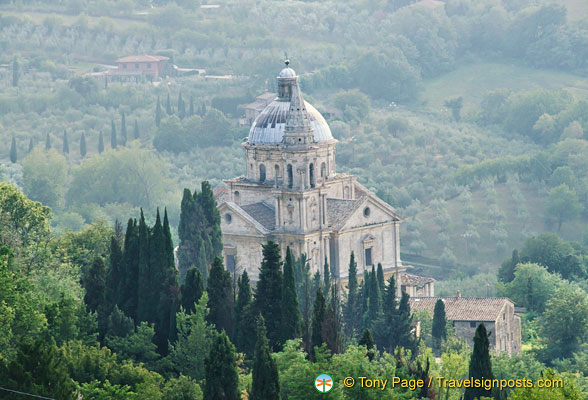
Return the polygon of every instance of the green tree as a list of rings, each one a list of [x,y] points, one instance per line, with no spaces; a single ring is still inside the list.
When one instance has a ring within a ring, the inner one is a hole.
[[[84,297],[84,301],[89,312],[96,312],[105,300],[106,270],[104,262],[101,257],[96,257],[92,265],[83,278],[84,286],[86,292]]]
[[[557,235],[552,233],[544,233],[538,236],[527,238],[520,253],[520,258],[522,262],[527,262],[536,263],[545,266],[550,272],[559,273],[565,278],[569,279],[574,276],[579,277],[585,276],[586,272],[579,256],[576,252],[571,244],[564,241]]]
[[[359,305],[358,300],[357,265],[355,259],[354,252],[351,252],[348,273],[348,283],[347,287],[348,291],[347,297],[347,301],[344,308],[344,319],[346,332],[347,336],[352,337],[358,328],[357,321],[357,308]]]
[[[28,152],[27,154],[31,152],[34,148],[34,145],[33,138],[30,138],[29,143]]]
[[[139,120],[135,119],[134,128],[134,139],[139,139],[140,137],[140,132],[139,128],[138,121]]]
[[[204,291],[204,287],[201,274],[199,268],[193,267],[188,269],[185,280],[181,288],[181,304],[185,311],[185,312],[189,313],[193,312],[195,308],[195,304],[198,302]]]
[[[33,200],[38,201],[53,208],[59,208],[63,206],[67,180],[67,163],[64,157],[53,150],[45,152],[38,150],[34,150],[22,160],[23,170],[23,191]]]
[[[197,382],[193,379],[183,375],[181,375],[177,378],[173,378],[167,381],[163,389],[162,398],[168,400],[203,400],[203,394],[201,389]]]
[[[460,122],[461,120],[461,112],[463,105],[463,97],[459,97],[450,99],[444,101],[444,106],[450,109],[452,113],[453,118],[456,122]]]
[[[294,274],[294,257],[289,247],[287,248],[283,271],[283,283],[281,305],[281,312],[283,316],[287,316],[281,325],[281,342],[284,343],[288,340],[296,338],[300,335],[301,327],[301,317],[296,290],[296,286]]]
[[[341,91],[333,96],[333,104],[339,109],[343,111],[347,120],[355,120],[360,121],[364,119],[369,115],[370,107],[369,99],[366,95],[355,89],[356,90]]]
[[[85,135],[86,134],[82,133],[80,141],[80,154],[83,159],[86,156],[87,152],[86,142]]]
[[[105,340],[108,347],[112,349],[121,359],[136,362],[142,362],[152,369],[155,365],[155,362],[160,358],[157,352],[157,346],[154,342],[155,331],[153,326],[145,322],[141,322],[132,333],[125,336],[116,336],[108,335]]]
[[[319,287],[316,292],[316,294],[313,309],[313,316],[311,328],[310,355],[312,360],[316,360],[316,348],[321,346],[325,341],[323,333],[323,329],[326,318],[326,304],[322,289]]]
[[[162,111],[160,102],[160,98],[158,95],[157,100],[157,101],[155,113],[155,119],[156,127],[160,128],[160,125],[162,117]]]
[[[331,353],[336,354],[340,353],[342,344],[342,331],[341,333],[342,322],[340,300],[337,286],[333,285],[331,288],[331,292],[329,298],[329,303],[326,312],[326,316],[323,327],[323,336],[326,344]]]
[[[282,333],[281,329],[282,323],[282,313],[281,304],[283,279],[281,269],[280,252],[280,248],[278,243],[269,240],[262,248],[263,258],[260,270],[256,293],[255,304],[257,310],[264,318],[267,322],[267,329],[270,346],[274,351],[278,351],[282,343],[281,339]]]
[[[173,367],[177,372],[193,378],[199,381],[205,378],[205,360],[210,350],[211,343],[214,333],[213,329],[206,321],[209,311],[207,307],[208,295],[204,292],[195,308],[194,312],[188,313],[182,310],[176,314],[177,340],[170,347],[168,358],[171,360]]]
[[[122,111],[121,114],[121,145],[125,146],[127,142],[127,134],[126,121],[126,117],[124,111]]]
[[[329,295],[330,290],[331,286],[331,280],[329,264],[328,265],[327,257],[325,257],[325,259],[323,267],[323,286],[325,293],[325,297],[328,297]]]
[[[167,94],[166,107],[166,112],[168,116],[173,114],[173,109],[172,111],[171,105],[169,93]]]
[[[377,321],[380,316],[382,309],[380,287],[377,278],[374,266],[372,264],[372,270],[370,274],[369,273],[369,278],[366,284],[369,289],[367,291],[367,311],[365,317],[365,327],[373,327]]]
[[[16,356],[11,361],[0,360],[0,381],[4,387],[39,396],[51,397],[61,400],[76,399],[74,382],[69,376],[60,353],[55,344],[47,343],[41,339],[33,341],[29,339],[19,345]],[[3,393],[3,399],[21,399],[22,395]]]
[[[104,150],[104,141],[103,136],[101,131],[99,132],[98,149],[98,153],[101,154]]]
[[[446,339],[447,334],[446,329],[446,318],[445,307],[444,302],[440,299],[438,299],[435,305],[433,317],[432,333],[434,348],[439,351],[442,341]]]
[[[62,148],[63,154],[69,154],[69,144],[67,132],[68,131],[64,130],[63,139],[63,150]]]
[[[483,323],[481,323],[476,330],[474,338],[474,346],[469,365],[469,377],[475,379],[494,379],[489,351],[489,343],[487,331]],[[478,399],[482,397],[492,397],[492,391],[483,387],[467,387],[464,396],[464,400],[471,400]]]
[[[366,328],[363,332],[358,342],[359,347],[360,346],[365,346],[367,350],[367,354],[370,361],[374,359],[375,355],[374,346],[375,348],[375,343],[372,337],[370,330]]]
[[[17,152],[16,141],[15,137],[13,135],[12,139],[10,151],[10,159],[12,163],[16,163],[18,158],[17,156]]]
[[[251,400],[280,400],[280,389],[277,366],[271,354],[266,335],[266,331],[263,317],[260,315],[258,319],[257,328],[257,338],[252,369],[252,377]]]
[[[188,116],[191,117],[195,115],[195,111],[193,99],[193,98],[192,94],[190,97],[189,104],[189,109]]]
[[[382,264],[380,263],[378,263],[377,272],[377,280],[379,288],[380,293],[383,295],[385,290],[385,281]]]
[[[232,282],[230,273],[224,268],[221,257],[216,257],[212,264],[207,286],[207,290],[209,297],[209,302],[210,312],[208,316],[208,321],[215,326],[219,333],[223,331],[231,338],[234,326],[234,306],[232,288]]]
[[[20,74],[20,67],[17,56],[14,56],[12,64],[12,85],[13,87],[17,87],[19,82]]]
[[[498,272],[498,280],[502,282],[507,283],[511,282],[514,278],[515,269],[520,261],[519,259],[518,250],[514,249],[511,258],[504,260]]]
[[[554,188],[549,192],[548,201],[546,209],[546,212],[548,216],[555,218],[558,224],[558,232],[559,232],[564,221],[572,220],[577,217],[583,208],[582,204],[579,202],[578,197],[575,191],[570,189],[567,185],[563,184]]]
[[[244,271],[238,282],[238,296],[236,304],[235,317],[235,342],[238,351],[245,354],[248,358],[252,358],[255,347],[255,342],[256,338],[250,333],[256,329],[257,319],[257,314],[256,314],[247,271]]]
[[[545,311],[541,317],[541,330],[547,346],[548,359],[560,358],[569,358],[587,338],[588,326],[588,294],[572,283],[565,282],[560,285],[555,291],[546,304]]]
[[[117,141],[117,134],[115,125],[114,120],[111,120],[111,148],[116,150],[118,142]]]
[[[51,142],[50,135],[48,132],[46,136],[45,147],[45,151],[49,151],[51,148]]]
[[[239,381],[234,347],[225,333],[221,332],[216,334],[212,342],[210,352],[205,362],[206,382],[205,380],[204,398],[208,400],[238,400],[241,398],[238,387]]]
[[[376,324],[377,329],[374,330],[376,343],[381,350],[392,354],[398,343],[397,331],[396,329],[399,325],[399,319],[396,296],[396,287],[394,278],[394,274],[389,278],[383,299],[383,312]]]

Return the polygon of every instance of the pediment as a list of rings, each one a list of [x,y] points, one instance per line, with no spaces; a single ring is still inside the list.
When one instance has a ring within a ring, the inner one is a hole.
[[[225,202],[218,207],[221,218],[221,230],[223,234],[236,235],[253,235],[257,236],[266,235],[270,232],[265,228],[259,222],[255,220],[238,205],[232,202]]]
[[[372,225],[376,225],[396,222],[401,221],[397,213],[386,203],[372,195],[367,195],[362,202],[357,205],[355,209],[348,217],[340,230],[345,230]],[[372,235],[367,235],[364,239],[366,241],[373,240],[368,237]]]

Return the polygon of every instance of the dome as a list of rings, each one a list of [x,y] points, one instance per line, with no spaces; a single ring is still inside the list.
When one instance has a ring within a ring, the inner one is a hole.
[[[290,101],[283,101],[275,100],[266,107],[253,123],[249,132],[248,143],[253,144],[277,144],[281,143],[286,123],[286,119],[290,105]],[[305,101],[306,110],[313,130],[314,138],[315,142],[325,142],[333,139],[330,128],[322,115],[312,105]]]
[[[286,67],[279,73],[278,78],[293,78],[296,76],[296,72],[291,68],[290,67]]]

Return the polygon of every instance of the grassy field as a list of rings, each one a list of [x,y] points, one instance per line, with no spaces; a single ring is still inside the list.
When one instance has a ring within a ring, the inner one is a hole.
[[[536,88],[555,89],[566,89],[580,97],[588,97],[588,78],[565,73],[546,70],[539,70],[511,64],[491,63],[476,63],[463,66],[451,72],[433,80],[425,81],[421,99],[426,102],[426,106],[436,110],[443,108],[443,102],[449,98],[463,96],[464,100],[464,114],[476,107],[487,92],[501,88],[510,89],[516,91]],[[588,10],[588,1],[582,0],[586,2],[586,7]]]

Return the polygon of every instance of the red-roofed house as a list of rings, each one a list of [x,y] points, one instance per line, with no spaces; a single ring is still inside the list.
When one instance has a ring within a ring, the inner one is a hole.
[[[138,56],[129,56],[121,58],[116,61],[118,68],[107,71],[106,75],[111,80],[136,80],[142,78],[146,78],[149,80],[156,80],[165,77],[167,70],[167,65],[170,58],[163,56],[140,55]]]

